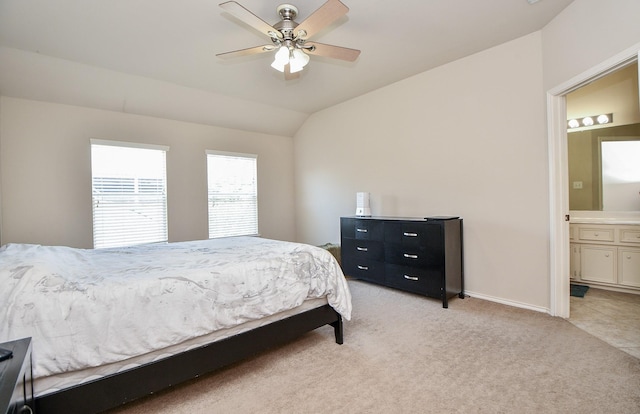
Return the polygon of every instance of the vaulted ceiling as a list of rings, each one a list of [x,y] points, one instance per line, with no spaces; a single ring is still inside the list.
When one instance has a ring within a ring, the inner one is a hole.
[[[0,94],[10,96],[122,111],[282,135],[292,136],[309,114],[419,73],[539,30],[570,4],[573,0],[541,0],[532,4],[526,0],[406,0],[402,1],[342,0],[350,9],[348,14],[317,34],[313,41],[359,49],[363,52],[354,63],[313,56],[298,79],[286,81],[281,73],[271,68],[273,53],[224,60],[216,57],[216,53],[268,44],[268,38],[222,10],[216,0],[57,0],[0,0]],[[275,10],[282,0],[237,0],[265,22],[273,24],[280,20]],[[299,11],[296,21],[301,22],[326,0],[292,0]]]

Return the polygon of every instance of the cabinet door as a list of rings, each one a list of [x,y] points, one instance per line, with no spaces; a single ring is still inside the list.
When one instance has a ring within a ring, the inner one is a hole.
[[[611,283],[616,283],[616,248],[614,247],[587,245],[582,245],[580,255],[581,279],[587,281],[593,281]]]
[[[619,260],[620,278],[619,283],[624,285],[640,287],[640,249],[628,248],[619,248]]]
[[[570,246],[570,279],[580,280],[580,245],[571,243]]]

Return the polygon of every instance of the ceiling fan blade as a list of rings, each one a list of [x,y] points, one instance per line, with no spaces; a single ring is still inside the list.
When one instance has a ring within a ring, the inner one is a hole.
[[[315,42],[305,42],[305,52],[311,55],[323,56],[326,57],[343,60],[352,62],[356,60],[361,52],[360,50],[331,45]]]
[[[250,48],[237,50],[233,51],[220,53],[215,55],[221,58],[232,58],[251,55],[267,52],[273,51],[276,47],[273,45],[264,45],[262,46],[258,46]]]
[[[295,36],[305,39],[308,39],[327,26],[346,14],[349,10],[348,7],[338,0],[329,0],[315,11],[294,29]]]
[[[235,1],[227,1],[218,5],[227,12],[250,26],[272,38],[275,37],[282,39],[284,35],[267,23],[255,15],[250,11]]]

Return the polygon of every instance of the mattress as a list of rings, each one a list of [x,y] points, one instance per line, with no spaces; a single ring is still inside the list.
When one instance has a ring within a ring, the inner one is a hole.
[[[271,323],[327,304],[327,298],[319,298],[305,301],[301,306],[257,320],[251,321],[229,328],[220,330],[162,349],[128,359],[99,366],[37,378],[33,382],[34,396],[38,397],[76,385],[101,378],[108,375],[114,374],[149,363],[158,361],[189,350],[261,327]]]
[[[264,324],[265,319],[291,311],[296,313],[307,300],[322,299],[348,320],[351,314],[351,298],[347,283],[337,262],[326,250],[309,245],[251,237],[228,238],[97,250],[52,246],[10,244],[0,248],[0,302],[4,305],[0,310],[0,341],[32,336],[34,379],[64,377],[80,370],[86,380],[88,368],[121,370],[131,363],[137,364],[196,346],[214,332],[231,332],[232,328],[251,329],[251,323]],[[53,381],[40,390],[59,387]]]

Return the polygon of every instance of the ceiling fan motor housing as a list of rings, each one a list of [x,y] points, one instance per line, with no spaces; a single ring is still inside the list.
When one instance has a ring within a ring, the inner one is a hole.
[[[298,13],[298,9],[294,6],[290,4],[282,4],[277,7],[277,12],[281,17],[282,19],[287,20],[292,20],[296,17]]]
[[[285,40],[293,40],[295,37],[293,31],[299,24],[293,20],[298,14],[298,9],[294,6],[290,4],[282,4],[277,7],[277,12],[281,17],[282,20],[272,26],[280,32],[281,32]]]

